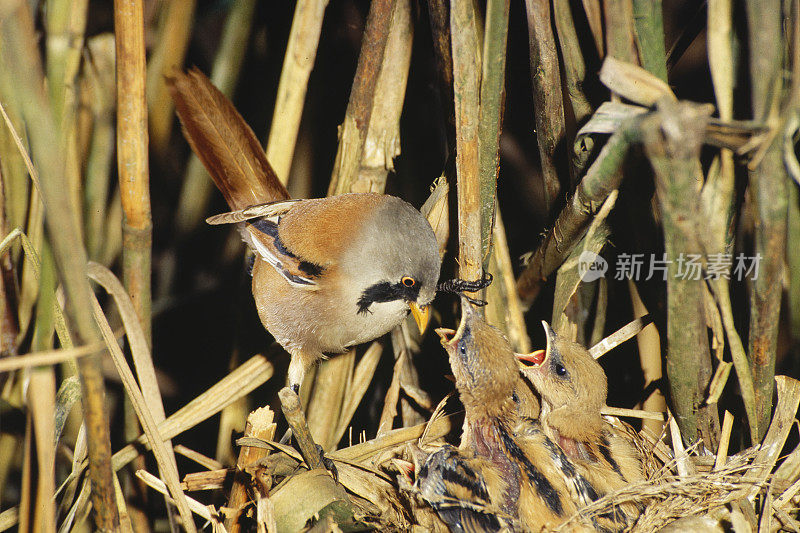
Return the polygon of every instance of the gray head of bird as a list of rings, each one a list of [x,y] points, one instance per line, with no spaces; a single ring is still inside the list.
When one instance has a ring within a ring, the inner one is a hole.
[[[542,398],[541,417],[544,424],[551,427],[564,437],[577,440],[584,440],[600,434],[602,427],[602,418],[599,410],[605,405],[607,394],[607,378],[602,368],[584,347],[557,335],[547,323],[543,321],[546,337],[546,349],[535,351],[529,354],[517,354],[521,371],[524,377],[530,381]]]
[[[462,314],[458,330],[440,328],[436,330],[447,353],[460,395],[468,416],[505,416],[514,406],[513,391],[519,383],[519,373],[513,350],[505,337],[500,331],[486,323],[474,307],[462,296],[461,302]]]
[[[396,197],[387,196],[382,204],[361,227],[362,233],[355,238],[361,245],[345,254],[342,260],[342,267],[346,275],[355,279],[359,311],[372,313],[384,306],[398,307],[411,312],[420,330],[424,331],[429,319],[429,306],[435,296],[441,265],[436,237],[429,223],[421,213],[408,203]]]

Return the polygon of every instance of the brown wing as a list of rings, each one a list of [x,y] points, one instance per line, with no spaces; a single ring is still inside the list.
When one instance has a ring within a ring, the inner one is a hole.
[[[319,199],[305,200],[297,204],[285,215],[281,217],[278,230],[281,242],[289,250],[298,255],[302,255],[305,260],[321,266],[329,266],[333,258],[339,257],[343,250],[349,245],[371,213],[386,200],[386,196],[375,193],[354,193]]]
[[[187,73],[177,72],[167,80],[184,133],[193,151],[203,163],[232,209],[237,210],[251,206],[290,198],[288,192],[278,179],[266,158],[264,151],[255,135],[227,97],[223,94],[196,68]]]

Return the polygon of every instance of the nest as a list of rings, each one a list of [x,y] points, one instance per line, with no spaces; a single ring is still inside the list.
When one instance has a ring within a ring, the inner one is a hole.
[[[314,449],[313,443],[305,442],[302,413],[293,413],[282,396],[287,419],[298,435],[296,448],[251,435],[275,433],[271,410],[264,407],[251,413],[246,436],[238,441],[241,448],[238,468],[188,474],[182,483],[185,490],[239,491],[247,496],[239,508],[207,508],[215,530],[223,530],[223,522],[237,516],[237,528],[265,530],[350,531],[373,529],[392,531],[428,530],[448,531],[433,510],[416,494],[413,485],[413,461],[444,443],[444,437],[460,424],[458,414],[444,414],[442,402],[428,422],[416,426],[391,430],[377,437],[327,454],[325,459],[334,465],[335,477],[320,466],[318,453],[305,458],[303,448]],[[775,415],[763,443],[730,456],[726,453],[732,418],[724,425],[720,447],[713,452],[697,446],[684,450],[675,421],[670,417],[660,437],[643,430],[638,432],[617,418],[607,417],[608,422],[626,430],[641,453],[647,480],[608,494],[565,520],[559,530],[573,531],[593,516],[603,515],[617,506],[634,503],[642,512],[627,531],[755,531],[798,530],[798,492],[800,488],[800,447],[781,457],[800,399],[800,382],[781,376],[777,377],[779,397]],[[245,464],[255,451],[260,458]]]

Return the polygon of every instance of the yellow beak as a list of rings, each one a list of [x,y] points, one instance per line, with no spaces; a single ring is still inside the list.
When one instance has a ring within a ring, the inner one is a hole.
[[[409,305],[412,314],[419,329],[420,333],[424,333],[429,321],[430,315],[430,311],[429,304],[421,307],[415,302],[410,302]]]

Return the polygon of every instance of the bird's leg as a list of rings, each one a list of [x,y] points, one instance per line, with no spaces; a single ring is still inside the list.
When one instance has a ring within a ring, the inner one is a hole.
[[[314,362],[322,358],[321,354],[318,355],[301,350],[291,350],[291,360],[289,365],[287,378],[288,384],[295,393],[299,395],[299,390],[304,380],[305,375],[307,371]]]

